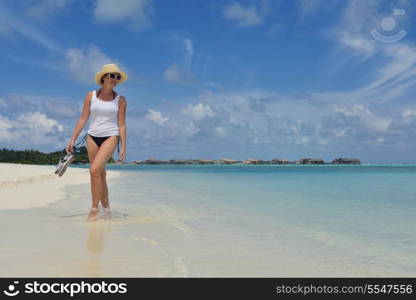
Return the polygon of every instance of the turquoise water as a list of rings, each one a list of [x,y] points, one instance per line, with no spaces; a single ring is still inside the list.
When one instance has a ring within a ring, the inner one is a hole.
[[[122,178],[115,180],[110,189],[110,201],[113,207],[131,215],[139,214],[145,208],[154,207],[153,214],[163,208],[164,217],[183,232],[185,237],[182,257],[186,257],[187,274],[204,275],[214,261],[226,261],[237,254],[229,251],[235,245],[247,248],[247,252],[239,252],[240,262],[232,263],[233,268],[241,264],[241,260],[247,257],[249,251],[259,252],[251,265],[244,270],[245,274],[291,274],[272,270],[280,266],[271,264],[277,252],[282,251],[316,263],[311,269],[322,265],[322,275],[333,275],[416,275],[416,165],[373,165],[345,166],[323,165],[318,166],[280,165],[108,165],[107,170],[122,170],[124,174]],[[297,269],[302,270],[302,262],[298,262]],[[232,271],[224,274],[241,274]],[[210,244],[204,244],[209,236]],[[77,166],[85,169],[90,166]]]

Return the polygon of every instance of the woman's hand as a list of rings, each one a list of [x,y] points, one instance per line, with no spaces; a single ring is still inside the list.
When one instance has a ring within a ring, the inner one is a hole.
[[[124,159],[125,161],[126,156],[126,152],[125,148],[122,147],[119,154],[119,160],[123,161]]]
[[[71,152],[72,153],[74,153],[73,147],[74,145],[74,141],[72,140],[71,139],[66,147],[66,150],[67,154]]]

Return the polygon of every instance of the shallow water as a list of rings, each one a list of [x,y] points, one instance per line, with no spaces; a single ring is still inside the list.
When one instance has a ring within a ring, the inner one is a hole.
[[[46,208],[35,208],[22,211],[5,210],[0,212],[1,223],[7,225],[8,230],[1,231],[2,249],[0,276],[147,277],[243,277],[322,276],[326,277],[345,276],[416,276],[416,242],[414,230],[416,223],[416,166],[272,166],[268,165],[240,166],[149,165],[143,166],[111,165],[108,169],[122,170],[123,176],[109,181],[110,202],[113,212],[112,220],[100,220],[94,223],[84,222],[91,202],[90,185],[66,186],[67,199],[56,202]]]

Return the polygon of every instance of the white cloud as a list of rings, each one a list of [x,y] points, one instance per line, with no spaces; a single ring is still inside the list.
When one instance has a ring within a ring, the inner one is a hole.
[[[183,56],[183,63],[173,63],[167,67],[163,74],[163,78],[167,81],[173,83],[181,83],[185,84],[190,83],[194,81],[195,77],[192,73],[191,69],[192,65],[192,60],[194,53],[194,49],[192,40],[177,34],[173,34],[171,37],[174,43],[172,47],[174,49],[179,49],[181,58]]]
[[[173,83],[182,83],[184,84],[192,82],[194,78],[193,74],[182,68],[176,64],[172,64],[164,71],[163,78],[167,81]]]
[[[46,115],[38,112],[28,113],[19,115],[16,120],[0,115],[0,143],[12,146],[15,150],[16,145],[21,148],[29,148],[42,146],[44,147],[52,145],[62,145],[58,138],[59,134],[63,132],[66,127],[55,120],[50,118]]]
[[[192,40],[188,38],[184,38],[185,56],[185,66],[187,67],[188,71],[190,70],[192,61],[192,58],[194,51],[192,43]]]
[[[310,142],[310,137],[304,136],[299,137],[295,138],[295,143],[298,144],[309,144]]]
[[[149,108],[147,116],[146,117],[156,124],[161,126],[164,125],[165,122],[169,120],[169,119],[162,116],[161,112],[150,109]]]
[[[195,123],[191,121],[183,127],[184,130],[183,135],[189,138],[190,137],[194,136],[198,131],[199,133],[199,129],[195,124]]]
[[[12,133],[10,130],[12,127],[12,121],[6,117],[3,117],[1,114],[0,117],[0,141],[4,142],[10,140],[11,136],[12,138]]]
[[[377,40],[370,34],[371,30],[378,27],[385,16],[386,8],[396,8],[394,3],[390,2],[383,6],[380,1],[359,1],[353,0],[346,3],[345,9],[336,24],[328,30],[329,36],[337,42],[341,49],[346,50],[342,53],[336,52],[335,59],[331,66],[342,66],[344,62],[350,64],[367,62],[377,67],[368,69],[367,76],[372,76],[368,83],[356,89],[344,91],[325,93],[318,93],[314,95],[323,102],[330,103],[336,102],[346,105],[358,104],[367,106],[372,105],[378,105],[392,101],[399,101],[406,97],[416,86],[416,48],[412,45],[407,43],[408,39],[404,38],[397,42],[388,44]],[[406,22],[406,16],[393,16],[399,21]],[[405,1],[399,5],[406,5]],[[405,26],[401,23],[400,27]]]
[[[373,114],[369,109],[364,107],[361,105],[355,105],[351,108],[341,107],[335,107],[334,111],[342,114],[347,117],[357,117],[361,124],[369,129],[381,132],[387,131],[392,122],[392,118],[382,117],[378,117]]]
[[[245,91],[230,93],[217,93],[207,92],[198,97],[199,102],[209,106],[212,111],[215,111],[215,115],[201,123],[201,136],[209,136],[213,134],[218,137],[224,134],[230,137],[227,142],[238,145],[243,143],[252,144],[254,140],[257,143],[273,144],[292,143],[301,136],[307,135],[311,135],[310,143],[316,143],[316,136],[321,133],[315,130],[316,122],[307,117],[313,114],[319,121],[319,116],[323,115],[322,106],[318,109],[311,103],[304,102],[287,98],[283,100],[279,95],[266,91],[255,90],[253,91]],[[298,122],[296,120],[303,117],[304,115],[307,120]],[[292,130],[296,127],[296,133]],[[213,133],[211,128],[214,128]]]
[[[326,31],[326,33],[339,43],[340,49],[343,50],[356,61],[364,61],[370,58],[376,54],[380,47],[380,43],[373,38],[370,33],[371,30],[377,27],[383,16],[380,11],[381,2],[375,1],[359,1],[353,0],[346,3],[345,8],[338,21],[334,26],[329,27]]]
[[[33,25],[25,21],[25,19],[17,16],[0,2],[0,34],[9,35],[15,32],[37,43],[43,47],[62,56],[64,64],[63,66],[59,64],[53,65],[36,62],[35,65],[44,67],[58,71],[66,72],[67,69],[73,79],[81,83],[90,84],[94,82],[94,74],[99,71],[104,64],[115,63],[125,71],[129,73],[127,69],[120,63],[106,55],[96,46],[92,45],[85,49],[74,48],[64,49],[56,43],[48,36],[44,34]],[[58,9],[61,9],[74,0],[61,0],[53,1],[45,0],[35,7],[35,12],[40,14]],[[19,59],[18,62],[26,62]]]
[[[39,108],[42,106],[46,114],[50,116],[62,119],[64,118],[68,119],[75,118],[79,117],[82,111],[83,101],[79,101],[79,108],[73,101],[62,101],[55,99],[45,99],[40,103]]]
[[[408,124],[414,121],[416,117],[416,110],[414,109],[407,109],[402,112],[403,124]]]
[[[81,83],[90,84],[94,82],[95,74],[99,71],[104,64],[114,63],[118,65],[120,69],[127,70],[124,66],[117,61],[111,58],[105,54],[95,45],[91,45],[85,50],[77,48],[73,48],[66,50],[66,64],[72,78],[76,81]]]
[[[416,110],[414,109],[406,109],[402,114],[404,118],[411,118],[416,117]]]
[[[61,98],[63,95],[53,96],[25,95],[12,94],[5,97],[8,100],[0,99],[0,105],[3,114],[10,117],[11,116],[15,118],[20,114],[37,112],[48,115],[51,119],[57,119],[61,120],[74,118],[79,116],[80,110],[74,102],[69,101],[65,98]],[[82,101],[78,104],[82,105]]]
[[[167,68],[164,73],[164,79],[170,82],[176,83],[181,82],[181,72],[176,64],[173,64]]]
[[[339,112],[348,117],[351,116],[360,116],[364,118],[373,116],[372,115],[372,113],[366,108],[360,105],[355,105],[351,108],[341,107],[335,107],[334,111],[337,112]]]
[[[151,25],[150,18],[154,11],[153,6],[153,0],[120,0],[116,2],[112,0],[96,0],[95,4],[94,13],[94,17],[97,22],[104,23],[111,23],[123,21],[127,20],[134,28],[139,29],[143,29],[148,27]]]
[[[194,51],[193,49],[192,40],[188,38],[184,38],[184,43],[186,52],[191,58],[192,56]]]
[[[354,34],[350,32],[345,31],[343,32],[339,32],[337,33],[339,41],[347,48],[352,49],[356,51],[361,55],[363,56],[363,59],[367,59],[372,56],[375,52],[375,47],[376,41],[365,38],[357,34]]]
[[[33,113],[28,113],[20,115],[17,119],[22,126],[23,127],[32,129],[33,131],[37,131],[41,134],[53,132],[61,132],[64,130],[64,126],[61,125],[55,120],[48,118],[47,115],[37,112]]]
[[[228,122],[231,124],[240,124],[240,122],[237,118],[230,114],[229,117]]]
[[[205,91],[197,97],[192,97],[184,107],[182,99],[176,106],[172,101],[173,108],[169,110],[169,126],[150,126],[154,123],[166,125],[166,118],[160,112],[154,111],[148,114],[145,118],[153,120],[150,124],[143,123],[133,126],[142,132],[137,136],[142,136],[145,143],[150,143],[156,147],[160,146],[161,151],[189,151],[198,149],[201,153],[218,152],[227,149],[246,154],[262,145],[274,145],[262,149],[271,153],[274,149],[283,155],[301,155],[302,148],[308,151],[338,151],[341,146],[347,149],[356,149],[370,145],[391,145],[403,136],[405,129],[402,124],[402,114],[394,118],[380,110],[361,104],[344,104],[319,101],[316,96],[306,95],[302,97],[295,97],[280,95],[272,92],[259,90],[229,92],[221,93]],[[383,139],[383,143],[375,143],[381,135]],[[404,114],[410,117],[413,113]]]
[[[384,89],[389,89],[400,83],[412,78],[414,79],[416,74],[416,49],[408,45],[402,43],[399,43],[383,48],[385,55],[389,57],[390,61],[378,69],[377,73],[378,77],[365,88],[368,89],[380,88]]]
[[[257,12],[256,7],[252,5],[245,7],[237,3],[235,4],[229,5],[224,8],[223,15],[226,18],[232,20],[236,22],[237,26],[244,27],[260,25],[263,21],[261,17]]]
[[[392,123],[392,119],[388,118],[374,118],[372,119],[366,119],[364,122],[364,124],[366,124],[368,128],[371,128],[375,130],[380,132],[384,132],[388,130],[391,123]]]
[[[216,126],[214,130],[217,135],[221,137],[226,137],[227,135],[226,129],[222,126]]]
[[[345,136],[346,132],[347,132],[347,128],[342,128],[344,129],[334,129],[333,132],[335,136],[336,137],[340,137]]]
[[[202,103],[196,104],[198,105],[193,105],[191,102],[187,107],[182,110],[183,114],[191,116],[195,120],[199,121],[207,117],[211,117],[215,115],[209,105],[205,105]]]

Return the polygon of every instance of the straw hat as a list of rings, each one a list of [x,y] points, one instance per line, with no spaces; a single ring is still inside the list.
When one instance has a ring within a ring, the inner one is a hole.
[[[122,83],[126,81],[128,77],[126,73],[119,70],[118,66],[115,64],[107,64],[103,66],[100,72],[96,73],[95,78],[95,82],[99,85],[101,85],[101,79],[104,74],[109,73],[120,73],[121,77],[121,78],[118,82],[118,83]]]

